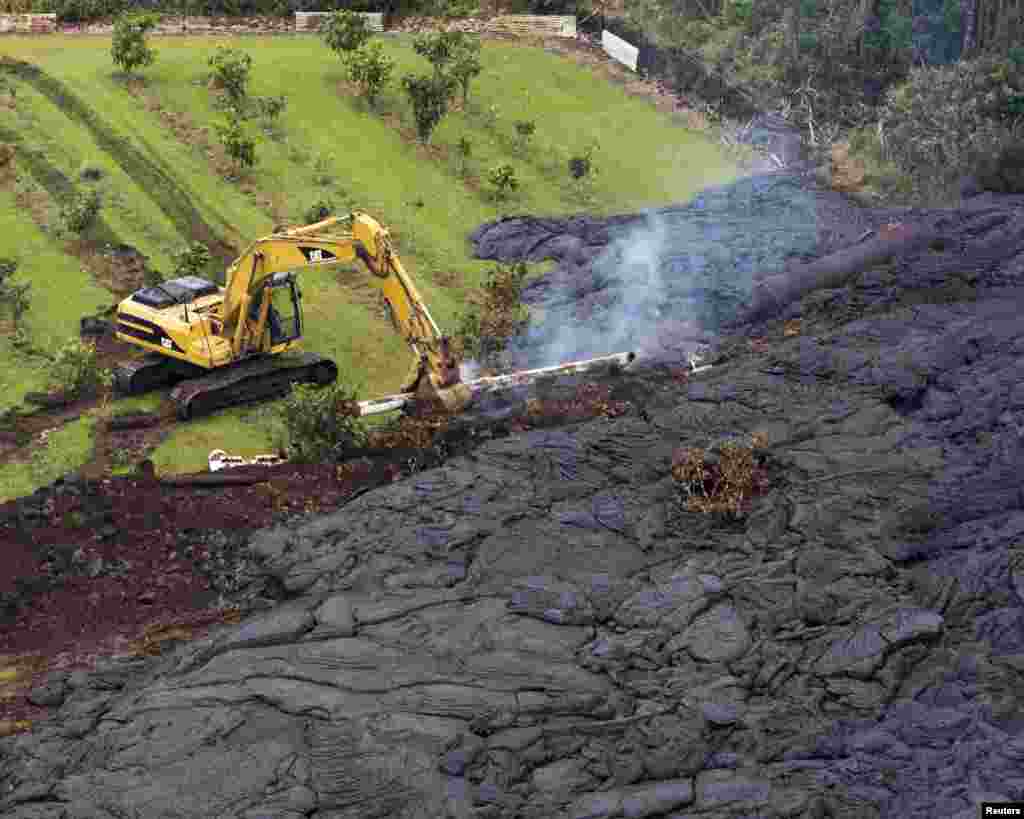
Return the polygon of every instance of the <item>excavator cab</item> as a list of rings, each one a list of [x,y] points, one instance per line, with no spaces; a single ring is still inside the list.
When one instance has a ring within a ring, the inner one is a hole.
[[[302,338],[301,296],[294,272],[277,272],[264,280],[263,288],[252,302],[249,317],[252,322],[258,322],[263,298],[269,298],[266,320],[266,328],[269,332],[270,352],[275,353],[287,349]]]

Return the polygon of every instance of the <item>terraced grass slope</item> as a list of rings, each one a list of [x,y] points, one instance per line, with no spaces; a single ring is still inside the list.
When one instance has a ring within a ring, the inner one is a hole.
[[[561,56],[515,43],[484,43],[483,66],[465,109],[460,105],[441,123],[428,147],[415,143],[411,111],[396,82],[385,94],[377,111],[369,111],[346,81],[340,61],[315,36],[231,38],[220,37],[154,38],[157,60],[137,82],[114,75],[108,37],[4,37],[1,68],[17,96],[0,95],[0,141],[16,145],[15,158],[0,178],[0,255],[20,261],[19,277],[31,281],[35,298],[25,323],[34,343],[51,350],[76,332],[78,317],[117,300],[131,283],[110,278],[104,258],[106,245],[130,245],[148,257],[148,265],[168,274],[173,254],[193,239],[209,245],[214,257],[209,274],[214,277],[245,244],[283,221],[297,222],[312,203],[326,198],[338,211],[358,206],[392,228],[400,252],[442,327],[453,328],[468,290],[477,286],[491,265],[470,259],[466,235],[480,223],[506,213],[624,212],[686,199],[701,187],[732,178],[735,168],[706,136],[685,130],[654,108]],[[407,370],[410,355],[385,320],[366,276],[357,268],[307,270],[303,277],[309,349],[331,355],[369,397],[396,389]],[[233,179],[212,126],[222,118],[207,82],[207,59],[221,43],[253,56],[251,95],[285,95],[289,103],[273,140],[254,122],[247,127],[258,136],[257,167]],[[244,454],[266,451],[270,444],[260,426],[245,422],[253,410],[237,410],[174,428],[153,455],[159,471],[202,470],[209,450],[218,447]],[[71,190],[97,186],[105,202],[97,223],[79,237],[61,230],[58,207]],[[40,385],[43,376],[25,368],[11,346],[0,339],[0,372],[7,372],[2,400],[9,406]],[[583,204],[570,185],[565,162],[594,139],[600,145],[593,196]],[[500,161],[514,165],[522,188],[507,202],[492,201],[486,190],[486,170]],[[412,51],[409,37],[382,37],[387,55],[396,61],[396,78],[411,70],[426,72],[430,66]],[[515,120],[534,120],[537,132],[525,151],[515,143]],[[457,168],[455,145],[465,136],[474,147],[467,169]],[[79,178],[83,165],[100,169],[97,182]]]

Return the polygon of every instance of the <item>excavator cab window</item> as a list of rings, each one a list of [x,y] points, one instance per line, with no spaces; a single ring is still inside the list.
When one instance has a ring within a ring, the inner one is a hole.
[[[271,345],[276,345],[299,338],[301,334],[301,313],[297,286],[293,278],[289,278],[282,281],[272,281],[266,289],[271,301],[268,312],[268,322],[271,335]]]

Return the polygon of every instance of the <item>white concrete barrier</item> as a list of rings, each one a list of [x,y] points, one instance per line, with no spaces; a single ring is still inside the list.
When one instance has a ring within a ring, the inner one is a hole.
[[[607,30],[602,30],[602,46],[606,53],[614,59],[632,70],[637,72],[637,65],[639,49],[622,39]]]

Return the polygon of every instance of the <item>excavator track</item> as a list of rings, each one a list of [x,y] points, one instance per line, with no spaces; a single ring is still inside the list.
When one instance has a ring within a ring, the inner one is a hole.
[[[175,362],[157,353],[148,353],[140,359],[118,364],[113,368],[114,390],[118,393],[126,396],[142,394],[167,385],[183,377],[174,366]]]
[[[336,380],[338,371],[336,363],[313,352],[279,354],[274,356],[260,356],[199,377],[186,379],[175,386],[170,395],[178,417],[183,420],[201,417],[217,410],[286,395],[292,382],[313,383],[325,386]]]

